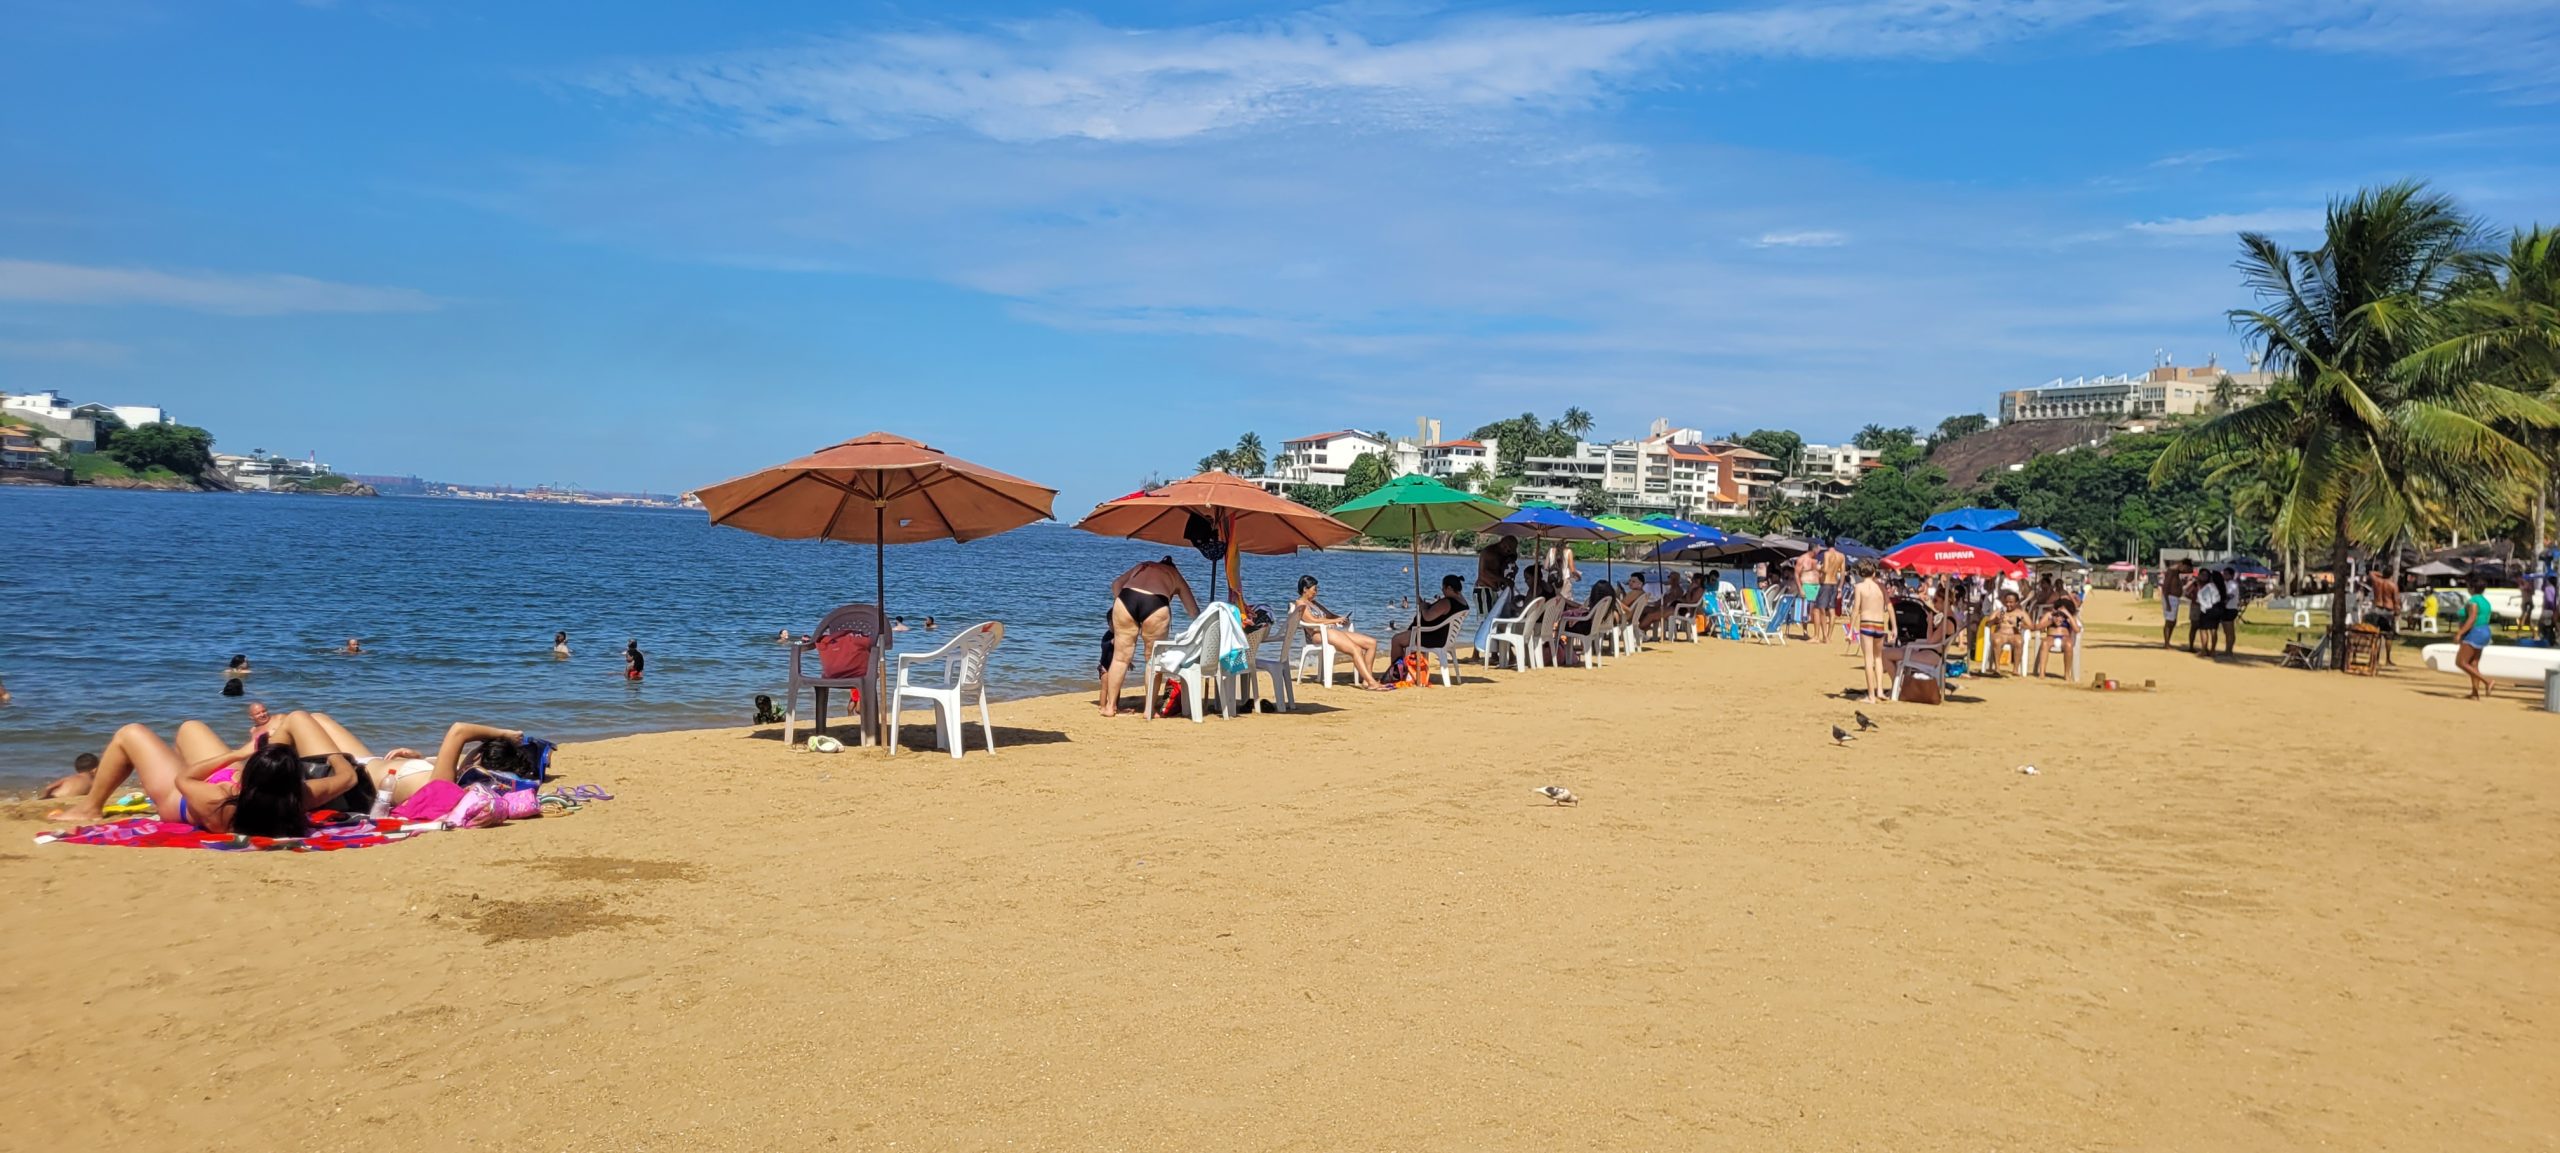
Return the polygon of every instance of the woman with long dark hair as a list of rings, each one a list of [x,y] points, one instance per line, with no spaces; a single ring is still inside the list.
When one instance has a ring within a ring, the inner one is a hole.
[[[299,837],[309,832],[309,812],[348,793],[357,783],[358,771],[352,759],[331,753],[314,754],[326,770],[314,776],[289,735],[314,733],[303,714],[289,714],[278,723],[284,734],[269,739],[239,763],[197,777],[179,751],[142,724],[130,724],[117,731],[101,752],[93,786],[80,803],[48,815],[48,820],[97,821],[105,804],[132,779],[149,798],[160,819],[190,824],[209,832],[278,837]]]
[[[536,744],[528,742],[525,732],[465,722],[451,725],[432,758],[404,746],[377,757],[368,746],[327,713],[311,713],[307,717],[329,749],[351,757],[364,769],[369,785],[388,794],[394,804],[404,801],[431,780],[457,782],[463,773],[476,769],[540,781],[546,773]]]

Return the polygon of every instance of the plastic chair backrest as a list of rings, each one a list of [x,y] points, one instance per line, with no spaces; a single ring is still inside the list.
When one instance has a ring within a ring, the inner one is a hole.
[[[955,687],[976,687],[983,684],[985,668],[992,651],[1003,638],[1004,626],[999,622],[987,622],[974,627],[952,643],[962,646],[958,654],[959,668],[953,683]]]
[[[875,647],[882,648],[894,647],[894,634],[885,628],[880,611],[876,606],[866,603],[843,605],[827,613],[810,635],[814,638],[836,633],[848,633],[875,637]]]

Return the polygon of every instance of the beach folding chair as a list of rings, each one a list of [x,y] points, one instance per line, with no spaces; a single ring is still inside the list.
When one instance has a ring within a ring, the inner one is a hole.
[[[798,705],[803,688],[815,692],[815,726],[821,734],[826,730],[826,691],[839,688],[857,690],[864,707],[858,709],[862,744],[876,737],[876,713],[881,669],[895,638],[885,626],[877,606],[851,603],[830,611],[806,637],[794,642],[788,650],[789,671],[784,728],[784,745],[795,746]],[[843,644],[847,638],[868,638],[870,657],[858,674],[832,677],[826,675],[808,676],[803,659],[823,645]]]
[[[946,748],[954,759],[961,758],[965,742],[962,709],[973,699],[978,706],[987,753],[994,754],[991,718],[986,697],[985,671],[990,654],[1003,637],[1004,629],[1000,623],[988,622],[963,630],[935,651],[895,657],[895,681],[888,704],[888,753],[894,756],[898,749],[901,715],[908,698],[916,698],[935,709],[937,748]],[[939,684],[917,683],[912,676],[920,668],[938,662],[942,665]]]

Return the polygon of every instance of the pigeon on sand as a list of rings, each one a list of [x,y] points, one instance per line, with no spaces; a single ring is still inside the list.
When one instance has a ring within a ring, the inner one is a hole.
[[[1852,711],[1860,731],[1868,731],[1877,728],[1876,724],[1865,714],[1861,711]]]
[[[1558,805],[1577,805],[1579,797],[1567,788],[1552,785],[1532,789],[1538,794],[1546,797]]]
[[[1831,734],[1836,744],[1843,744],[1855,740],[1855,736],[1835,724],[1831,729]]]

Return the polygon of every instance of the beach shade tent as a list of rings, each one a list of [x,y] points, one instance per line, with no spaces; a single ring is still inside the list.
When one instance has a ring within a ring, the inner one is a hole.
[[[1355,529],[1322,512],[1271,493],[1246,480],[1221,471],[1209,471],[1151,490],[1132,494],[1098,505],[1073,527],[1096,534],[1173,545],[1192,545],[1195,532],[1204,525],[1224,544],[1225,579],[1230,599],[1236,595],[1240,554],[1287,555],[1304,548],[1323,549],[1344,543],[1359,535]]]
[[[1988,531],[2023,527],[2024,522],[2015,510],[1975,508],[1961,508],[1935,514],[1924,521],[1923,530]]]
[[[1938,574],[2024,577],[2025,569],[2019,561],[1984,548],[1962,543],[1942,541],[1929,541],[1902,546],[1885,554],[1881,562],[1888,566],[1933,575]]]
[[[2424,578],[2447,578],[2465,575],[2468,570],[2444,561],[2430,561],[2407,570],[2409,575]]]
[[[885,597],[885,546],[937,540],[973,541],[1052,517],[1055,489],[953,457],[915,440],[876,431],[787,462],[695,491],[712,523],[780,539],[832,540],[875,545],[875,603],[884,631],[890,622]],[[865,711],[876,710],[878,702],[866,693]],[[883,657],[884,644],[874,650],[874,662]]]
[[[1374,491],[1335,507],[1332,516],[1364,534],[1407,534],[1411,545],[1416,611],[1418,615],[1422,601],[1418,554],[1419,537],[1424,533],[1482,530],[1517,513],[1514,507],[1447,486],[1428,475],[1399,476]]]

